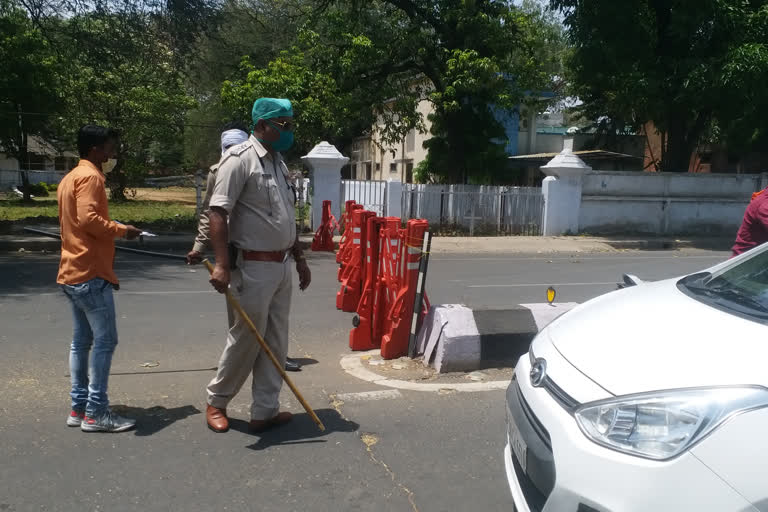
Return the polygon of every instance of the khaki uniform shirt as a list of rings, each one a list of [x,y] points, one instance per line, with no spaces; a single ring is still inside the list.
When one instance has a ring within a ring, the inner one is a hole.
[[[294,198],[288,174],[288,170],[280,154],[275,152],[274,159],[252,134],[248,141],[232,147],[220,162],[210,202],[210,207],[220,207],[228,212],[230,242],[240,249],[259,251],[274,251],[287,250],[294,245],[296,237]]]
[[[198,223],[198,233],[194,242],[193,250],[202,254],[210,244],[210,231],[209,208],[211,198],[215,184],[216,175],[219,165],[218,163],[210,167],[209,173],[207,177],[206,190],[202,205],[200,216]]]

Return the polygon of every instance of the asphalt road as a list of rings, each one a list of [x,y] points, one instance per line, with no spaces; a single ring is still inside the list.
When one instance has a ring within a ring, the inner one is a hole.
[[[246,432],[249,397],[246,387],[228,408],[235,424],[228,434],[215,434],[204,427],[204,387],[213,374],[223,344],[226,319],[223,298],[210,289],[203,267],[193,269],[171,261],[119,255],[115,264],[123,285],[117,297],[120,340],[113,364],[109,398],[117,409],[140,420],[136,432],[110,435],[85,434],[64,425],[68,404],[67,356],[71,327],[69,307],[54,284],[58,257],[28,253],[0,255],[0,408],[0,510],[119,510],[452,511],[512,509],[503,469],[504,391],[456,394],[404,391],[376,400],[335,401],[334,395],[383,389],[345,374],[338,363],[347,350],[351,316],[335,310],[336,264],[329,255],[312,256],[313,281],[309,290],[294,295],[290,354],[305,361],[305,371],[291,376],[329,428],[320,434],[289,391],[283,393],[284,405],[298,415],[291,425],[256,437]],[[625,271],[653,280],[689,273],[726,259],[727,253],[673,251],[566,255],[495,256],[447,255],[432,258],[427,284],[431,302],[494,306],[543,301],[546,287],[554,284],[560,301],[580,302],[612,290]]]

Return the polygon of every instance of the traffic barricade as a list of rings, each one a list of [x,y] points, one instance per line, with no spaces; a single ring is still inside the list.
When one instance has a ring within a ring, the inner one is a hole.
[[[350,233],[346,229],[349,224],[351,213],[356,202],[353,200],[347,200],[345,204],[345,209],[341,216],[339,230],[341,235],[340,244],[340,249],[336,257],[337,263],[341,264],[345,253],[344,250],[351,239]]]
[[[408,220],[405,231],[401,237],[400,257],[397,272],[397,293],[387,312],[386,316],[383,320],[383,334],[381,340],[381,356],[385,359],[393,359],[407,355],[408,351],[409,334],[412,320],[419,270],[424,234],[428,228],[428,221],[421,219]],[[418,313],[423,314],[424,310]]]
[[[365,232],[368,218],[375,217],[375,212],[359,209],[355,209],[352,214],[350,227],[352,231],[352,242],[349,259],[340,270],[341,287],[337,295],[336,307],[344,312],[354,312],[360,300],[365,269],[365,259],[362,241],[365,240]]]
[[[337,254],[337,261],[340,265],[337,274],[337,278],[340,282],[344,273],[344,269],[348,264],[352,258],[356,247],[354,241],[357,240],[359,245],[361,226],[354,226],[353,216],[355,211],[362,211],[364,207],[355,203],[350,206],[347,218],[345,222],[344,233],[342,237],[344,244]]]
[[[377,300],[376,293],[378,288],[377,283],[379,275],[379,256],[381,241],[380,232],[386,225],[388,219],[380,217],[368,217],[365,232],[365,277],[360,300],[357,306],[356,314],[353,318],[353,328],[350,333],[349,342],[351,350],[367,350],[380,347],[380,334],[376,335],[376,331],[374,321],[374,306],[383,304],[381,300]]]
[[[332,204],[330,200],[323,200],[322,221],[313,239],[311,247],[311,251],[334,252],[335,248],[333,240],[334,233],[339,227],[336,219],[331,210]]]

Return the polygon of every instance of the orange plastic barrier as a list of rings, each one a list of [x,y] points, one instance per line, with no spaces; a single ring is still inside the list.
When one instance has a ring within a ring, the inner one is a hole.
[[[334,252],[335,248],[333,240],[333,234],[339,227],[336,218],[332,215],[331,208],[332,204],[330,200],[323,200],[322,222],[315,235],[312,242],[311,249],[313,251]]]
[[[422,245],[424,234],[428,228],[428,221],[421,219],[408,220],[406,228],[399,238],[402,242],[397,253],[390,253],[380,260],[386,265],[384,279],[388,292],[397,291],[394,299],[388,307],[386,315],[383,319],[383,325],[381,343],[381,354],[384,359],[393,359],[407,355],[408,349],[409,333],[413,316],[413,312],[419,268],[419,262],[422,255]],[[389,229],[387,229],[389,243],[383,245],[393,245]],[[393,266],[394,254],[398,255],[398,262]],[[382,247],[383,252],[387,251],[387,247]],[[424,314],[425,308],[419,313]],[[428,305],[427,299],[424,305]]]
[[[375,216],[375,212],[359,209],[355,209],[352,213],[350,226],[352,241],[349,260],[340,269],[341,288],[337,294],[336,306],[344,312],[354,312],[360,301],[362,290],[362,285],[366,264],[362,241],[366,240],[366,232],[367,220]]]
[[[377,304],[382,305],[382,301],[377,299],[377,284],[379,269],[379,256],[381,241],[380,233],[386,224],[388,219],[378,217],[368,217],[365,233],[365,279],[361,293],[361,297],[356,309],[357,313],[353,319],[353,328],[350,333],[349,340],[349,345],[352,350],[369,350],[380,346],[380,329],[374,329],[374,309]],[[375,331],[379,332],[377,337]]]
[[[353,206],[357,203],[353,200],[348,200],[345,204],[345,209],[341,217],[339,228],[339,232],[341,233],[340,248],[336,258],[337,263],[342,263],[344,253],[343,249],[349,242],[350,238],[346,228],[349,224],[351,214],[353,210]],[[361,204],[359,208],[363,208]]]
[[[355,248],[354,240],[359,238],[361,226],[353,227],[353,216],[355,211],[362,211],[364,207],[356,203],[351,205],[347,213],[347,218],[344,225],[344,229],[340,244],[340,249],[337,255],[337,262],[341,265],[337,272],[337,278],[340,282],[344,273],[344,269],[352,259]]]

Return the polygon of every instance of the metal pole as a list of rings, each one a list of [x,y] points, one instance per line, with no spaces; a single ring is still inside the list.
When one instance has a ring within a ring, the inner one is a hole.
[[[416,341],[419,327],[418,323],[423,303],[424,292],[426,275],[428,267],[429,254],[431,249],[431,235],[429,231],[425,231],[422,247],[422,252],[419,264],[419,275],[417,283],[413,314],[409,342],[409,346],[408,353],[410,358],[416,357]]]
[[[174,254],[155,252],[125,247],[116,245],[115,250],[120,251],[149,256],[185,261],[187,256]],[[49,237],[50,238],[54,238],[60,240],[61,238],[59,234],[47,232],[42,230],[38,230],[33,228],[25,227],[24,231],[31,233]]]

